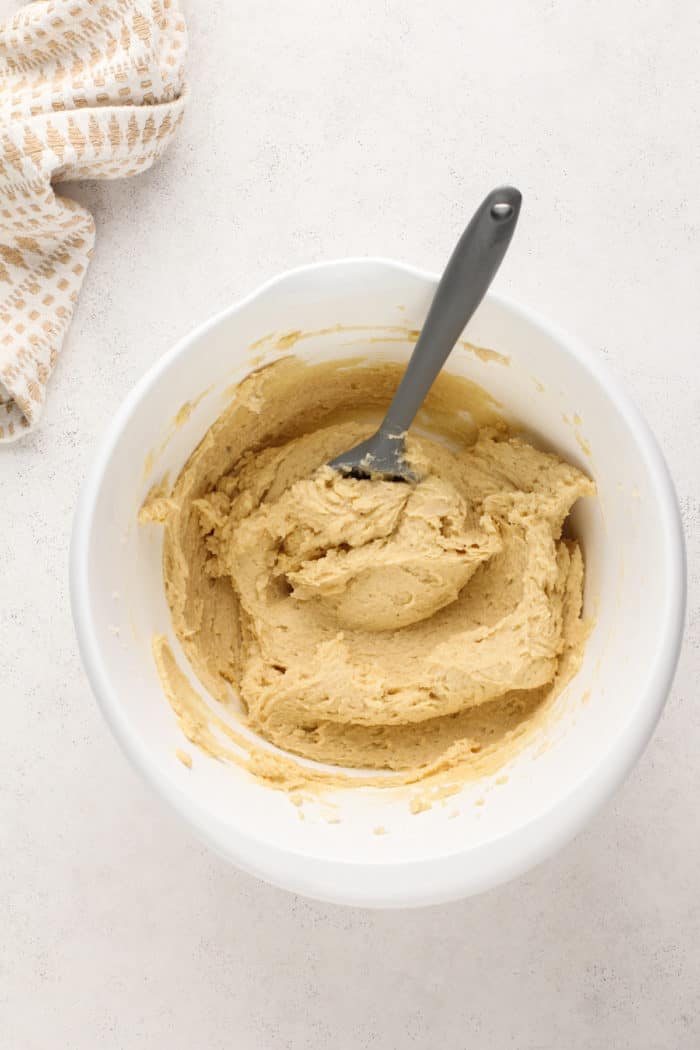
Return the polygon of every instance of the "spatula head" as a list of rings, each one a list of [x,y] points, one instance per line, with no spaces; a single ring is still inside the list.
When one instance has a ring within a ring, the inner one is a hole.
[[[329,465],[343,474],[358,478],[373,478],[414,483],[420,480],[408,463],[405,457],[404,439],[405,435],[387,435],[380,432],[330,461]]]

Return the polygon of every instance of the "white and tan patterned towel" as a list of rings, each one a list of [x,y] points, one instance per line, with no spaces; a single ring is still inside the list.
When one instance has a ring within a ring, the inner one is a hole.
[[[36,424],[43,406],[46,385],[69,324],[92,250],[95,235],[93,218],[85,208],[55,192],[56,182],[86,178],[115,178],[143,172],[164,151],[182,118],[186,91],[183,68],[186,46],[185,24],[176,0],[33,0],[0,28],[0,441],[11,441]]]

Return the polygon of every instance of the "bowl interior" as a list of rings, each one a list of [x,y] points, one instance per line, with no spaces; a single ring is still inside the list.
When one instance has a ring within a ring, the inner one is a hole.
[[[273,880],[302,889],[308,884],[291,869],[314,861],[319,895],[342,898],[337,863],[378,867],[469,854],[473,861],[462,880],[462,893],[495,878],[487,852],[541,818],[585,783],[612,754],[616,767],[628,766],[653,726],[664,697],[658,695],[664,670],[659,646],[674,611],[673,565],[679,551],[669,549],[669,491],[643,442],[650,440],[636,416],[628,413],[595,363],[551,330],[494,297],[487,298],[468,327],[466,339],[509,360],[457,348],[447,368],[484,386],[543,446],[557,451],[596,478],[599,496],[576,505],[573,522],[586,559],[585,612],[596,618],[582,669],[560,697],[546,731],[497,775],[465,785],[459,794],[416,816],[409,811],[410,790],[340,792],[304,809],[304,820],[284,794],[262,787],[240,770],[207,758],[184,740],[162,691],[149,648],[153,634],[167,633],[184,669],[189,668],[173,636],[161,576],[161,529],[137,526],[136,516],[147,489],[167,472],[173,480],[198,441],[224,407],[230,387],[258,365],[290,352],[312,361],[357,355],[406,360],[414,343],[409,330],[420,327],[435,286],[431,277],[386,262],[357,261],[311,268],[288,275],[199,330],[156,366],[122,407],[103,446],[83,499],[74,563],[85,582],[83,597],[74,595],[81,645],[100,702],[119,738],[144,771],[219,850]],[[187,770],[175,757],[179,747],[193,755],[193,767]],[[293,331],[305,333],[295,344],[278,338]],[[274,850],[274,862],[262,858],[266,845]]]

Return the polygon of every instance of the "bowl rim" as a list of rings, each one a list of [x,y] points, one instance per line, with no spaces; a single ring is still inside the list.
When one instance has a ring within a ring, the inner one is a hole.
[[[670,691],[682,645],[686,600],[686,552],[678,501],[671,476],[659,446],[646,421],[605,363],[577,338],[536,311],[490,291],[486,298],[562,345],[607,393],[636,443],[652,481],[663,525],[665,565],[659,567],[668,582],[666,606],[660,619],[659,640],[645,688],[625,727],[615,736],[596,767],[542,813],[514,830],[474,848],[424,859],[392,861],[360,861],[319,858],[256,838],[222,823],[153,765],[149,750],[126,717],[104,663],[91,615],[87,556],[95,509],[103,476],[131,414],[161,377],[192,343],[283,283],[332,269],[385,268],[436,286],[439,276],[431,272],[385,257],[348,257],[296,267],[280,273],[191,330],[149,367],[124,398],[98,441],[75,510],[70,546],[69,573],[71,608],[82,662],[100,710],[129,760],[139,772],[213,850],[247,872],[277,886],[329,902],[376,907],[409,907],[455,900],[494,887],[530,869],[572,839],[626,778],[652,735]]]

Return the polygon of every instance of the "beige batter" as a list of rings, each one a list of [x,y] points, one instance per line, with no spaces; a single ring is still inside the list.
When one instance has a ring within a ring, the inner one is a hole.
[[[164,579],[175,631],[201,684],[226,705],[238,694],[245,708],[244,724],[285,752],[338,766],[400,771],[403,783],[458,769],[461,777],[491,769],[510,756],[577,668],[587,632],[581,618],[583,566],[579,545],[561,536],[564,521],[577,498],[594,494],[594,485],[580,470],[510,434],[487,394],[464,379],[441,375],[418,422],[423,424],[407,442],[408,459],[422,480],[416,485],[342,477],[323,464],[371,433],[397,385],[403,366],[348,361],[309,366],[292,357],[254,373],[236,389],[232,401],[192,455],[171,492],[155,487],[139,518],[165,522]],[[163,638],[154,647],[164,684],[188,737],[216,754],[216,736],[206,722],[206,706],[186,682]],[[291,760],[256,754],[246,764],[280,786],[298,787],[300,766]]]

